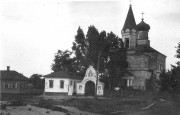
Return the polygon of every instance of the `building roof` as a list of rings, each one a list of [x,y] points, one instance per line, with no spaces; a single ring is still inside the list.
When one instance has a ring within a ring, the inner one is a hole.
[[[125,22],[122,30],[125,31],[127,29],[131,29],[129,30],[136,29],[137,29],[135,20],[134,15],[132,10],[132,6],[130,5],[129,9]]]
[[[150,27],[147,23],[144,22],[144,19],[142,19],[142,21],[138,24],[137,25],[137,29],[140,31],[149,31]]]
[[[15,71],[7,70],[0,70],[0,80],[28,80],[28,78],[23,75],[22,74]]]
[[[144,45],[140,45],[138,46],[137,47],[137,51],[141,53],[152,52],[158,53],[164,55],[165,57],[167,56],[163,54],[153,48],[149,46]]]
[[[50,74],[48,74],[42,77],[49,78],[64,78],[77,79],[84,79],[80,77],[75,75],[75,74],[64,71],[57,71],[59,72],[54,72]]]

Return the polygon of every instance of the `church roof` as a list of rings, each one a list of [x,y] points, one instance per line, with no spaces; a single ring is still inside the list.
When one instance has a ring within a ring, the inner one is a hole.
[[[140,45],[138,46],[137,47],[137,51],[140,53],[144,53],[149,52],[147,53],[152,52],[159,53],[165,56],[165,55],[161,53],[153,48],[149,46],[144,45]]]
[[[131,29],[129,30],[136,29],[137,29],[135,20],[134,15],[132,10],[132,6],[130,5],[129,9],[125,22],[122,30],[125,31],[127,29]]]
[[[46,75],[42,77],[49,78],[65,78],[78,79],[82,79],[82,78],[75,75],[75,74],[64,71],[57,71],[59,72],[54,72]]]
[[[17,81],[22,80],[28,80],[28,78],[21,74],[13,70],[14,71],[8,70],[1,70],[0,73],[0,80],[19,80]]]
[[[142,19],[142,21],[138,24],[137,25],[137,29],[140,31],[149,31],[150,27],[149,25],[144,22],[144,19]]]

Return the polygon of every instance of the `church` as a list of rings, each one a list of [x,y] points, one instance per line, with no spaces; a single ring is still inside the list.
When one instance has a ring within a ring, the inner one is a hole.
[[[150,41],[148,35],[150,29],[149,25],[145,23],[143,17],[139,24],[136,24],[132,8],[130,4],[128,13],[123,27],[121,32],[122,36],[122,39],[126,48],[127,48],[127,56],[128,66],[127,71],[123,77],[127,87],[132,87],[135,89],[140,89],[144,90],[145,89],[145,85],[146,79],[149,79],[151,75],[155,76],[158,79],[161,72],[165,70],[166,62],[166,56],[153,48],[150,45]],[[45,86],[44,93],[47,94],[59,94],[72,95],[75,93],[78,95],[93,95],[97,94],[99,96],[103,96],[104,94],[104,83],[100,82],[97,78],[97,73],[93,66],[89,66],[89,67],[86,71],[85,76],[83,79],[66,72],[62,71],[52,73],[44,76],[45,78]],[[96,92],[95,90],[95,86],[97,85],[96,89]]]
[[[121,32],[123,43],[124,41],[125,46],[127,49],[127,57],[128,65],[127,72],[123,78],[126,82],[126,84],[128,87],[130,86],[136,89],[145,89],[145,83],[146,79],[149,79],[152,74],[158,79],[160,74],[164,69],[165,71],[166,61],[166,56],[158,51],[151,47],[150,42],[150,40],[148,36],[150,28],[150,26],[146,23],[145,22],[143,16],[141,22],[138,24],[136,24],[132,8],[132,5],[130,5],[129,8],[129,10],[123,27]]]

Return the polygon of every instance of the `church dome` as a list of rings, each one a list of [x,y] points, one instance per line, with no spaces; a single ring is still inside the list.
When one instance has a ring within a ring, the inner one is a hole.
[[[150,27],[150,26],[143,21],[143,18],[142,21],[138,24],[137,25],[137,29],[140,31],[149,31]]]

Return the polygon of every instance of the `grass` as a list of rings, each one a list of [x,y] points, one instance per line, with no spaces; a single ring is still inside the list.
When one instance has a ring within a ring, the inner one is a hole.
[[[138,108],[143,107],[148,104],[147,101],[143,100],[123,100],[119,98],[107,99],[92,99],[84,98],[82,99],[76,98],[73,99],[61,101],[52,101],[53,104],[60,105],[75,107],[81,110],[90,112],[95,113],[106,114],[110,114],[112,112],[116,111],[133,110]]]
[[[88,112],[104,114],[109,114],[114,111],[129,110],[137,109],[138,108],[143,107],[148,104],[150,99],[147,100],[147,98],[142,98],[142,96],[130,96],[126,98],[112,98],[102,99],[84,98],[74,98],[65,100],[51,99],[46,100],[41,98],[41,97],[30,95],[16,95],[8,94],[5,94],[1,95],[1,100],[6,101],[11,101],[9,102],[16,100],[16,101],[24,103],[25,102],[32,105],[37,105],[35,106],[49,109],[53,109],[56,111],[63,111],[62,108],[58,108],[53,105],[67,106],[74,107],[80,110],[86,111]]]
[[[30,95],[2,95],[1,101],[2,100],[7,101],[11,101],[21,99],[22,102],[25,102],[32,105],[37,105],[35,106],[40,107],[50,109],[57,111],[64,111],[65,113],[68,111],[62,110],[64,109],[54,105],[67,106],[74,107],[80,110],[94,113],[105,114],[109,114],[116,111],[132,111],[146,106],[152,103],[154,100],[162,98],[163,99],[167,99],[171,97],[172,98],[172,96],[163,94],[153,95],[150,93],[139,93],[131,95],[126,95],[126,97],[120,98],[115,97],[113,98],[93,99],[95,98],[72,98],[63,100],[61,99],[50,99],[46,100],[41,97]],[[180,102],[180,96],[173,98]]]

